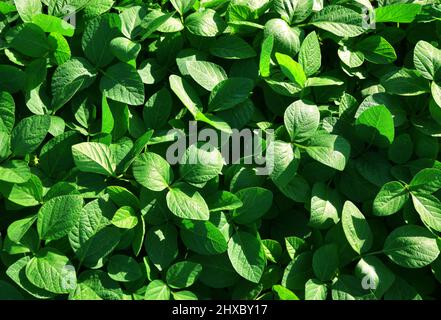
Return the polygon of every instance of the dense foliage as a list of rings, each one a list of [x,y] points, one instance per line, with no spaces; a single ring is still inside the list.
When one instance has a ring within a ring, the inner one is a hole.
[[[425,299],[440,298],[441,164],[438,160],[441,130],[441,9],[437,0],[17,0],[0,1],[0,298],[5,299],[291,299]],[[189,146],[178,165],[167,160],[167,152],[178,136],[176,128],[190,135],[189,123],[197,122],[198,130],[210,128],[225,136],[245,127],[273,133],[276,141],[258,140],[268,154],[273,149],[274,165],[269,175],[259,174],[259,164],[223,160],[220,150],[199,143]],[[210,161],[191,162],[192,157]]]

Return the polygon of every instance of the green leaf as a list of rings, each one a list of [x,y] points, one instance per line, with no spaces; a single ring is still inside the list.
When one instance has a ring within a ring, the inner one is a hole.
[[[290,290],[280,285],[275,285],[272,287],[272,291],[275,293],[277,300],[299,300],[299,298]]]
[[[42,4],[40,0],[14,0],[14,3],[17,10],[19,14],[21,19],[25,22],[31,22],[33,17],[41,13],[42,11]]]
[[[441,188],[441,170],[434,168],[427,168],[420,171],[414,176],[409,184],[409,189],[411,192],[424,193],[433,193],[437,191]]]
[[[173,179],[173,172],[170,166],[167,161],[157,154],[150,152],[148,152],[141,155],[134,161],[133,166],[133,174],[137,182],[143,186],[153,191],[161,191],[168,187],[171,183]]]
[[[345,139],[340,136],[327,134],[323,133],[318,133],[312,137],[309,144],[306,148],[306,151],[310,157],[323,164],[337,170],[343,171],[348,161],[351,149],[350,145]]]
[[[259,65],[259,70],[262,77],[269,77],[270,75],[271,56],[274,44],[274,36],[272,35],[268,35],[270,36],[266,37],[262,44],[261,52],[260,56]]]
[[[409,198],[409,194],[405,186],[401,183],[397,181],[392,181],[383,185],[374,200],[373,205],[373,214],[377,216],[388,216],[393,214],[401,210]]]
[[[149,229],[146,234],[145,243],[145,248],[148,256],[157,269],[161,271],[166,269],[170,264],[178,255],[177,231],[175,227],[169,224],[158,226],[154,226]]]
[[[214,255],[224,253],[227,249],[227,242],[221,231],[213,224],[209,221],[183,220],[180,227],[181,227],[180,236],[185,245],[191,250],[203,255]]]
[[[230,109],[245,101],[249,96],[254,87],[254,82],[247,78],[231,78],[222,81],[215,86],[211,91],[208,109],[213,112],[216,111],[221,111]]]
[[[319,281],[315,279],[311,279],[309,280],[308,280],[305,286],[305,300],[326,300],[327,294],[327,286]]]
[[[16,29],[12,29],[8,35],[10,39],[10,45],[12,48],[25,55],[34,58],[39,58],[45,56],[50,49],[47,38],[44,32],[40,27],[36,25],[31,23],[26,23],[28,24],[19,25]]]
[[[342,206],[340,197],[337,191],[333,189],[321,182],[319,182],[314,184],[312,188],[311,195],[310,219],[308,225],[314,228],[322,229],[326,229],[333,225],[337,224],[340,219],[339,212]]]
[[[123,37],[118,37],[111,40],[110,45],[110,49],[113,55],[121,61],[124,62],[128,62],[136,59],[138,55],[141,50],[141,45]]]
[[[179,12],[181,16],[188,12],[192,8],[196,1],[194,0],[172,0],[170,1],[175,9]]]
[[[323,281],[327,281],[332,280],[336,273],[339,266],[339,262],[338,249],[335,244],[330,244],[319,247],[314,253],[312,261],[312,265],[314,273],[319,280]]]
[[[26,162],[19,160],[11,160],[3,162],[0,166],[0,181],[3,181],[11,183],[18,183],[18,184],[27,182],[31,177],[31,172],[29,167]]]
[[[354,10],[338,5],[328,5],[318,12],[313,15],[310,24],[330,32],[340,37],[355,37],[365,32],[365,29],[361,26],[363,26],[362,16]]]
[[[429,82],[423,78],[419,72],[411,69],[402,68],[396,71],[392,71],[381,78],[381,83],[386,90],[386,92],[390,94],[394,94],[404,96],[414,96],[423,94],[430,91]]]
[[[106,15],[99,16],[89,21],[86,25],[82,38],[81,45],[86,58],[96,67],[103,67],[109,64],[114,58],[110,49],[111,47],[111,40],[119,35],[119,31],[118,28],[120,24],[119,17],[114,14],[104,14]]]
[[[281,18],[288,22],[297,22],[295,23],[301,22],[307,18],[312,12],[314,4],[314,0],[274,0],[273,3],[273,7],[276,12],[280,14]]]
[[[95,173],[110,176],[114,174],[116,168],[116,164],[113,153],[109,146],[102,143],[94,142],[85,142],[72,146],[72,153],[74,161],[76,165],[81,171],[86,172]]]
[[[369,284],[375,295],[377,299],[381,299],[384,294],[391,286],[395,280],[395,276],[393,272],[386,267],[381,260],[374,256],[367,256],[359,260],[357,264],[355,271],[356,276],[362,280],[368,276]]]
[[[135,227],[138,223],[138,218],[136,215],[135,210],[131,207],[127,206],[123,206],[117,210],[111,221],[113,225],[114,225],[119,228],[124,229],[131,229]]]
[[[441,50],[440,50],[429,43],[425,41],[421,40],[416,45],[414,51],[413,61],[416,68],[420,73],[423,77],[429,80],[440,80],[441,64]]]
[[[73,36],[75,31],[75,27],[69,23],[62,19],[57,17],[44,14],[37,14],[33,15],[31,19],[32,23],[38,26],[45,32],[50,33],[54,32],[60,35],[71,37]]]
[[[43,205],[38,212],[37,228],[40,239],[51,240],[59,239],[67,235],[77,222],[79,220],[83,204],[83,200],[81,196],[73,195],[54,197]]]
[[[36,115],[25,118],[18,123],[13,130],[11,136],[11,145],[12,151],[15,155],[19,156],[23,156],[31,153],[35,151],[44,140],[48,132],[50,125],[50,116],[45,116]]]
[[[168,207],[173,214],[178,217],[186,219],[199,220],[209,220],[209,210],[207,205],[204,199],[200,194],[200,193],[190,186],[184,183],[178,183],[173,185],[167,194],[166,198]]]
[[[372,245],[373,239],[373,235],[369,224],[362,213],[360,211],[352,202],[346,201],[343,208],[342,215],[342,224],[344,233],[349,243],[353,250],[360,254],[369,251]]]
[[[58,294],[63,294],[72,292],[76,288],[77,281],[75,269],[68,258],[56,250],[51,248],[44,248],[34,257],[30,260],[26,266],[26,276],[32,284],[39,288]]]
[[[384,147],[387,146],[393,142],[395,133],[394,128],[394,124],[393,120],[392,115],[388,109],[383,105],[378,106],[374,106],[370,107],[364,111],[360,114],[356,121],[356,129],[357,133],[363,140],[369,144],[373,144],[380,147]]]
[[[299,62],[303,69],[305,73],[308,77],[316,73],[320,69],[321,65],[321,61],[322,57],[320,49],[320,45],[315,31],[314,31],[307,35],[302,43],[299,54]]]
[[[191,14],[186,17],[185,21],[185,25],[189,32],[195,35],[205,37],[214,37],[218,35],[223,32],[226,27],[226,23],[222,18],[215,10],[209,9],[204,9],[197,12]]]
[[[141,269],[137,261],[132,258],[133,257],[122,255],[113,255],[109,260],[107,267],[109,277],[116,281],[121,282],[128,282],[135,281],[141,278],[143,274]]]
[[[173,104],[172,97],[170,93],[166,88],[162,88],[162,89],[152,95],[147,101],[144,107],[143,112],[143,116],[144,122],[148,128],[159,129],[165,126],[172,110]]]
[[[434,196],[429,194],[419,193],[411,193],[412,200],[416,211],[417,211],[420,216],[422,221],[429,227],[437,231],[441,231],[441,203],[438,198]]]
[[[5,131],[3,132],[11,133],[13,129],[15,121],[15,103],[13,97],[7,92],[0,91],[0,131]]]
[[[207,182],[212,179],[221,174],[224,161],[222,155],[219,150],[209,144],[203,145],[191,145],[186,151],[180,161],[179,172],[182,180],[192,184],[199,184]]]
[[[357,43],[356,47],[359,51],[363,53],[365,59],[372,63],[379,64],[389,64],[394,62],[397,58],[395,51],[391,44],[385,39],[383,37],[374,35],[366,38],[361,41]]]
[[[375,8],[375,18],[376,22],[386,22],[407,23],[411,23],[420,12],[421,10],[421,5],[417,4],[409,3],[397,3]]]
[[[394,263],[406,268],[422,268],[432,263],[438,256],[440,252],[436,239],[430,232],[421,226],[411,225],[405,225],[397,228],[390,233],[386,239],[384,244],[383,251]]]
[[[233,211],[233,218],[236,223],[243,224],[249,224],[255,221],[263,216],[271,207],[273,200],[273,193],[266,189],[259,187],[250,187],[239,190],[236,194],[240,201],[244,204],[239,208]]]
[[[303,100],[299,100],[288,106],[289,107],[285,110],[284,119],[285,126],[290,136],[292,141],[303,141],[309,138],[314,135],[318,128],[320,120],[320,114],[317,106],[307,101]]]
[[[224,69],[218,65],[210,62],[204,61],[187,61],[186,66],[188,71],[193,80],[208,91],[212,91],[214,87],[228,78]]]
[[[219,191],[206,198],[207,205],[209,206],[210,212],[224,211],[233,210],[239,208],[243,206],[243,202],[239,198],[238,196],[234,194],[227,191]]]
[[[200,264],[187,261],[183,261],[175,264],[169,267],[166,274],[166,281],[168,285],[172,288],[177,289],[181,289],[186,288],[194,284],[202,270],[202,266]]]
[[[117,63],[106,70],[100,82],[100,89],[105,96],[113,100],[131,105],[140,105],[144,104],[144,85],[140,76],[136,69],[131,65],[124,63]]]
[[[97,76],[96,70],[93,67],[88,61],[82,58],[72,58],[72,59],[59,66],[55,71],[52,80],[52,94],[53,98],[52,103],[52,107],[54,110],[58,110],[73,98],[76,93],[89,87],[95,80]]]
[[[5,76],[0,78],[0,91],[6,91],[12,94],[17,92],[24,88],[26,81],[26,74],[18,68],[13,66],[7,65],[0,65],[0,73]]]
[[[172,90],[180,100],[183,104],[190,112],[194,116],[201,112],[202,108],[202,103],[198,95],[194,89],[182,78],[176,75],[171,75],[169,78],[170,86]]]
[[[210,46],[209,50],[211,55],[221,58],[226,59],[247,59],[255,57],[257,55],[254,49],[245,41],[241,38],[237,36],[233,35],[225,35],[216,39],[216,41]]]
[[[155,280],[151,282],[150,282],[146,289],[144,299],[147,300],[169,300],[170,298],[171,291],[167,285],[161,280]]]
[[[276,52],[275,56],[277,61],[281,68],[284,75],[287,76],[290,81],[295,83],[299,85],[300,87],[304,87],[307,79],[305,72],[302,67],[302,65],[292,59],[290,56]]]
[[[285,268],[281,284],[287,288],[294,291],[299,290],[303,290],[307,281],[313,277],[312,262],[312,252],[303,252],[294,258],[294,260],[290,261],[286,268]]]
[[[228,246],[228,255],[232,265],[238,274],[244,278],[254,283],[258,283],[262,276],[266,264],[264,251],[261,242],[256,236],[244,231],[237,230],[233,235],[229,241]]]

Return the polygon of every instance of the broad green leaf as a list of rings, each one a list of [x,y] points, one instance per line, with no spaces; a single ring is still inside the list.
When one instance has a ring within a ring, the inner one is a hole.
[[[227,250],[227,242],[221,231],[214,225],[208,221],[182,220],[180,234],[182,240],[187,247],[199,254],[206,255],[210,255],[221,254]]]
[[[340,171],[343,171],[348,161],[351,150],[350,144],[341,136],[333,135],[322,133],[318,133],[312,137],[306,149],[307,154],[312,158],[321,163],[325,165]]]
[[[312,261],[312,265],[314,273],[319,280],[323,281],[327,281],[332,280],[336,273],[339,266],[339,261],[338,250],[337,245],[333,244],[327,244],[319,248],[314,252]]]
[[[326,300],[327,295],[328,291],[326,284],[324,284],[319,281],[315,279],[311,279],[309,280],[308,280],[305,286],[305,300]]]
[[[100,82],[100,89],[105,96],[113,100],[131,105],[140,105],[144,104],[144,85],[138,71],[131,65],[121,62],[109,67],[105,72]]]
[[[172,0],[170,1],[175,9],[179,12],[181,16],[188,12],[193,6],[194,5],[196,1],[194,0]]]
[[[118,28],[120,24],[119,16],[112,14],[104,14],[106,15],[99,16],[93,19],[86,24],[82,38],[81,45],[86,58],[96,67],[103,67],[109,64],[114,58],[110,49],[111,47],[111,40],[119,35],[119,31]]]
[[[73,36],[75,31],[75,27],[62,19],[57,17],[44,14],[36,14],[38,15],[33,15],[31,19],[32,23],[38,26],[45,32],[50,33],[54,32],[60,35],[71,37]]]
[[[279,64],[282,70],[283,74],[288,77],[289,80],[297,84],[301,87],[304,87],[307,78],[305,72],[302,67],[302,65],[292,59],[290,56],[276,52],[275,56],[278,64]]]
[[[359,51],[363,53],[365,59],[370,62],[377,64],[389,64],[394,62],[397,58],[395,51],[391,44],[385,39],[383,37],[374,35],[366,38],[357,43],[356,47]]]
[[[61,65],[55,70],[52,80],[52,86],[51,84],[53,98],[52,103],[52,108],[57,111],[73,98],[76,93],[89,87],[95,80],[97,76],[97,72],[89,62],[82,58],[72,58],[72,59]]]
[[[243,206],[243,202],[239,198],[238,196],[230,192],[226,191],[219,191],[206,198],[207,205],[209,206],[210,212],[224,211],[233,210],[239,208]]]
[[[137,261],[132,258],[133,257],[122,255],[113,255],[109,260],[107,267],[109,277],[116,281],[121,282],[128,282],[135,281],[141,278],[143,274],[141,269]]]
[[[62,238],[70,232],[79,219],[83,205],[83,200],[81,196],[73,195],[54,197],[43,205],[38,212],[37,228],[40,239],[49,240],[54,240]]]
[[[19,160],[9,160],[11,161],[6,161],[0,164],[0,181],[3,181],[11,183],[18,183],[18,184],[27,182],[31,177],[31,172],[29,167],[27,163],[23,161]]]
[[[358,262],[355,270],[355,274],[363,281],[363,279],[369,279],[369,285],[373,291],[377,299],[381,299],[384,294],[391,286],[395,280],[395,275],[381,260],[374,256],[366,256]]]
[[[33,285],[40,288],[54,293],[61,294],[70,293],[75,289],[77,281],[76,272],[74,267],[68,258],[56,250],[51,248],[44,248],[34,257],[30,260],[26,266],[26,276]]]
[[[313,277],[312,262],[312,254],[310,251],[301,253],[295,257],[292,261],[291,260],[285,269],[281,283],[281,284],[287,288],[294,291],[300,290],[304,290],[306,282]]]
[[[188,71],[193,80],[208,91],[212,91],[215,86],[228,78],[224,69],[218,65],[211,62],[203,61],[187,61],[186,66]]]
[[[423,193],[411,193],[413,204],[416,210],[420,216],[422,221],[429,227],[437,231],[441,231],[441,204],[440,200],[436,197],[432,195]]]
[[[321,65],[322,56],[321,54],[320,45],[315,31],[314,31],[307,35],[302,43],[299,54],[299,62],[303,69],[305,73],[308,77],[316,73],[320,69]],[[303,2],[309,2],[307,0]],[[283,0],[286,1],[290,0]]]
[[[414,176],[409,184],[409,189],[411,192],[422,193],[433,193],[437,191],[441,188],[441,170],[434,168],[427,168],[420,171]]]
[[[131,229],[135,227],[138,223],[138,218],[136,215],[135,210],[131,207],[127,206],[123,206],[117,210],[111,221],[112,224],[119,228],[124,229]]]
[[[320,115],[319,110],[317,106],[307,101],[303,100],[298,100],[290,105],[285,111],[284,118],[285,126],[290,136],[292,141],[303,141],[311,137],[317,130],[319,125],[320,119]]]
[[[294,22],[296,23],[301,22],[307,18],[311,14],[313,10],[314,2],[313,0],[274,0],[273,3],[273,8],[281,17],[283,19],[289,23]]]
[[[429,43],[425,41],[421,40],[416,45],[414,51],[413,61],[416,68],[421,74],[425,78],[429,80],[440,80],[441,64],[441,50],[435,47]]]
[[[430,88],[429,83],[426,78],[425,80],[418,71],[404,68],[403,68],[396,71],[392,71],[381,78],[381,83],[386,90],[386,92],[390,94],[394,94],[404,96],[414,96],[423,94],[429,92]]]
[[[95,173],[110,176],[114,174],[116,167],[114,156],[110,147],[102,143],[94,142],[85,142],[72,146],[72,153],[74,161],[76,165],[81,171],[86,172]]]
[[[356,206],[352,202],[346,201],[343,208],[342,215],[342,224],[344,233],[349,243],[353,250],[360,254],[369,251],[372,245],[373,239],[373,234],[368,222],[364,216]]]
[[[264,39],[273,38],[273,41],[272,40],[267,44],[269,49],[272,48],[270,51],[278,52],[284,54],[288,55],[292,57],[300,50],[302,33],[301,29],[297,27],[292,27],[285,21],[281,19],[275,18],[267,21],[264,27]],[[270,45],[272,41],[274,45]]]
[[[7,92],[0,91],[0,131],[4,131],[8,133],[11,133],[13,129],[15,121],[15,103],[13,97]]]
[[[199,184],[207,182],[212,179],[221,174],[224,161],[220,152],[214,147],[209,144],[203,145],[191,145],[186,151],[180,161],[179,170],[181,179],[189,183],[195,184]]]
[[[172,225],[166,224],[159,226],[154,226],[149,229],[146,234],[145,243],[145,248],[148,256],[157,269],[161,271],[166,269],[177,256],[178,254],[178,247],[177,238],[178,234],[176,228]]]
[[[227,110],[235,107],[241,103],[247,100],[253,89],[254,85],[253,81],[247,78],[230,78],[222,81],[215,86],[211,91],[208,109],[213,112]]]
[[[275,294],[277,298],[276,300],[299,300],[299,298],[290,290],[280,285],[274,285],[272,288],[272,290]]]
[[[167,205],[169,209],[175,216],[186,219],[197,220],[209,220],[209,210],[207,205],[204,199],[199,192],[192,187],[184,183],[178,183],[173,185],[167,194],[166,198],[167,200]]]
[[[137,157],[133,164],[133,174],[137,182],[143,186],[153,191],[161,191],[168,187],[173,180],[173,172],[169,164],[162,157],[157,154],[151,152],[147,152]]]
[[[150,282],[146,289],[145,294],[145,300],[169,300],[170,298],[171,291],[169,287],[161,280],[155,280],[151,282]]]
[[[421,10],[421,5],[412,3],[396,3],[376,8],[375,9],[375,18],[376,22],[388,22],[407,23],[411,23],[420,12]]]
[[[387,146],[393,142],[395,134],[393,118],[389,110],[383,105],[379,106],[374,106],[367,109],[360,114],[356,121],[356,129],[357,133],[366,143],[375,145],[379,147],[383,147]]]
[[[42,10],[42,5],[41,0],[14,0],[14,3],[17,10],[19,14],[21,19],[25,22],[31,22],[33,17],[39,14],[41,14]]]
[[[197,279],[202,270],[202,266],[197,263],[187,261],[183,261],[175,264],[169,267],[166,274],[166,281],[168,286],[175,289],[181,289],[186,288],[192,285]]]
[[[313,184],[311,195],[310,217],[308,225],[314,228],[322,229],[326,229],[336,224],[340,220],[339,213],[342,207],[341,199],[337,191],[328,186],[321,182]]]
[[[220,37],[210,46],[209,50],[211,55],[221,58],[228,59],[247,59],[255,57],[257,55],[254,49],[245,41],[241,38],[237,36],[233,35],[225,35]]]
[[[141,45],[123,37],[118,37],[111,40],[110,45],[110,49],[114,56],[123,62],[129,62],[136,59],[138,55],[141,50]]]
[[[7,36],[10,40],[9,41],[12,48],[25,55],[34,58],[39,58],[45,56],[48,52],[50,48],[47,38],[44,32],[40,27],[35,24],[29,23],[20,25],[16,28],[10,31]]]
[[[229,241],[228,246],[228,255],[232,265],[238,274],[244,278],[254,283],[258,283],[262,276],[266,263],[263,248],[259,238],[247,232],[238,230],[233,235]]]
[[[397,228],[390,233],[386,239],[384,244],[383,251],[394,263],[406,268],[422,268],[432,263],[438,256],[440,252],[438,247],[436,238],[426,229],[420,226],[412,225],[405,225]]]
[[[362,16],[354,10],[338,5],[329,5],[313,15],[310,24],[330,32],[340,37],[355,37],[365,32],[365,30],[363,27],[363,23]]]
[[[35,151],[44,140],[48,132],[50,125],[50,116],[43,116],[36,115],[25,118],[18,123],[13,130],[11,136],[11,145],[12,151],[15,155],[19,156],[23,156],[31,153]]]
[[[195,35],[205,37],[214,37],[218,35],[223,32],[226,27],[226,24],[222,17],[214,10],[210,9],[203,9],[203,10],[193,13],[187,16],[185,20],[185,25],[189,32]]]
[[[397,181],[392,181],[383,185],[374,200],[373,205],[373,214],[379,216],[388,216],[393,214],[399,211],[405,204],[409,198],[409,193],[405,186],[401,183]]]
[[[243,224],[249,224],[255,221],[263,216],[271,207],[273,200],[273,193],[266,189],[259,187],[250,187],[239,190],[236,194],[243,204],[240,208],[234,210],[233,214],[233,218],[236,223]]]
[[[198,95],[194,89],[182,78],[176,75],[171,75],[169,78],[170,86],[172,90],[180,100],[184,106],[188,109],[193,116],[195,116],[202,111],[202,103]]]
[[[270,75],[271,57],[272,52],[274,44],[274,36],[272,35],[268,35],[270,36],[266,37],[262,44],[261,52],[259,62],[259,67],[260,75],[263,77],[267,77]]]

